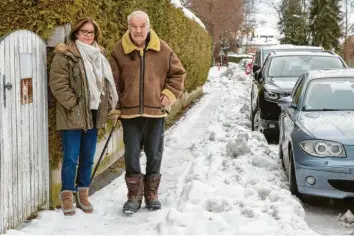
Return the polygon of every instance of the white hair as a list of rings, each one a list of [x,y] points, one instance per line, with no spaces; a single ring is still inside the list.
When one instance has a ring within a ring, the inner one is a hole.
[[[147,25],[150,25],[150,20],[148,14],[146,12],[142,11],[138,10],[140,11],[133,11],[127,18],[128,25],[130,25],[130,20],[132,16],[136,16],[141,15],[139,16],[144,16],[146,17],[146,21]]]

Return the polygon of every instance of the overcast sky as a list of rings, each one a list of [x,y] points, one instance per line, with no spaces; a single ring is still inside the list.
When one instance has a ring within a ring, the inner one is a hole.
[[[271,5],[270,3],[272,2],[278,5],[278,3],[279,5],[281,0],[255,0],[256,8],[257,8],[256,19],[259,27],[269,27],[277,29],[278,15],[275,9]],[[349,20],[349,25],[353,24],[354,22],[354,4],[352,4],[352,7],[348,6]],[[343,3],[342,5],[342,10],[344,14],[345,11],[345,7]],[[262,21],[266,23],[262,25]],[[344,28],[344,24],[343,22],[343,26]]]
[[[257,10],[256,16],[256,20],[258,24],[259,27],[268,27],[272,28],[277,29],[278,16],[276,11],[269,3],[267,4],[269,1],[265,0],[256,0],[255,2]],[[274,3],[281,2],[278,0],[273,0]]]

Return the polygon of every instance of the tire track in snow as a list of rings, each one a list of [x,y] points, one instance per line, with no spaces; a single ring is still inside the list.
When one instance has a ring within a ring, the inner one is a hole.
[[[220,97],[220,93],[216,92],[217,93],[208,94],[204,95],[202,99],[190,110],[185,114],[184,119],[182,119],[170,129],[166,133],[167,138],[162,171],[164,181],[160,184],[162,188],[166,187],[168,192],[166,196],[162,196],[161,199],[170,199],[167,201],[175,201],[168,206],[174,209],[180,209],[183,205],[183,201],[187,198],[189,193],[190,179],[196,165],[196,159],[193,153],[193,149],[198,145],[198,141],[205,132],[209,120],[219,103]],[[183,168],[176,169],[175,166],[179,165],[180,160],[176,159],[176,155],[180,155],[187,163]],[[158,232],[161,234],[165,233],[160,223],[157,227]],[[168,218],[171,211],[169,211],[161,222],[168,222]],[[181,173],[170,173],[171,170],[175,170],[178,172],[182,170],[184,171]],[[177,179],[176,176],[180,176]]]

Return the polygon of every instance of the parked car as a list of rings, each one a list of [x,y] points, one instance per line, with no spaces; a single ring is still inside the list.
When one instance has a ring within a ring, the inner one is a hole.
[[[300,196],[304,194],[340,199],[354,197],[354,83],[354,69],[344,69],[340,70],[312,71],[301,76],[297,82],[291,95],[278,100],[278,105],[283,107],[279,121],[280,132],[279,155],[289,176],[289,187],[292,194]]]
[[[241,59],[239,63],[239,68],[244,71],[246,70],[247,66],[252,60],[252,58],[244,58],[246,59]]]
[[[248,75],[252,73],[253,64],[254,60],[254,57],[253,57],[250,62],[247,63],[245,71],[246,75]]]
[[[310,46],[295,45],[289,44],[281,44],[279,45],[265,46],[261,47],[256,51],[255,55],[255,59],[253,65],[253,73],[255,74],[263,65],[268,55],[274,51],[280,52],[289,51],[304,51],[317,52],[324,51],[324,47]]]
[[[279,135],[278,124],[279,116],[281,111],[277,103],[278,99],[289,95],[298,79],[301,75],[308,71],[329,68],[346,68],[347,66],[343,59],[335,53],[329,52],[297,52],[275,52],[269,55],[262,69],[254,81],[251,93],[251,110],[250,117],[252,125],[252,130],[258,130],[264,134],[268,141],[278,141],[278,133]]]

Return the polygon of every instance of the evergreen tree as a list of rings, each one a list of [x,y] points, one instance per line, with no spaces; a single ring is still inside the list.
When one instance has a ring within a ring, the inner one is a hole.
[[[342,18],[342,14],[340,10],[340,0],[311,0],[310,13],[310,29],[312,44],[318,46],[322,46],[326,49],[339,49],[339,44],[338,40],[342,35],[341,30]]]
[[[285,43],[299,45],[308,45],[307,34],[306,14],[304,11],[304,1],[300,0],[282,0],[280,6],[281,18],[278,23],[281,33],[285,36],[281,40],[282,43]]]

